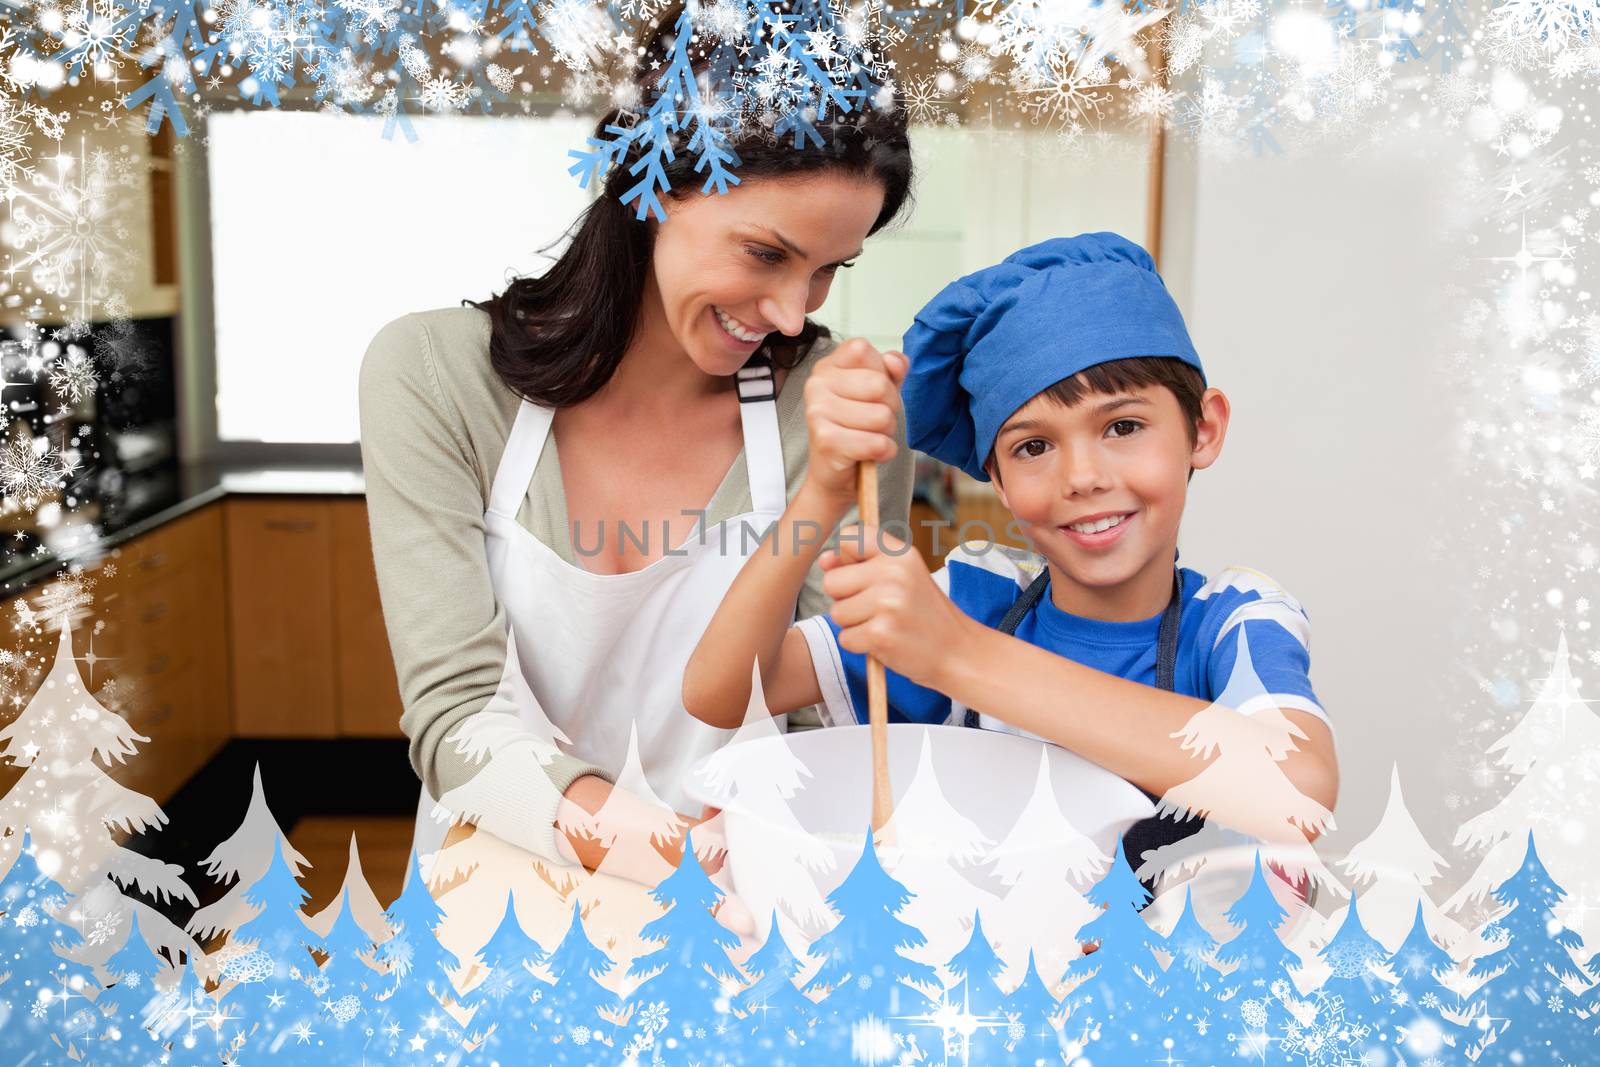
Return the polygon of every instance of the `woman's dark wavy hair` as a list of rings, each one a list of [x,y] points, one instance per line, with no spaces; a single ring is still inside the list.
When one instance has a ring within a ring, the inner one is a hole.
[[[486,312],[491,320],[490,358],[494,370],[511,389],[541,405],[560,408],[576,405],[602,388],[615,372],[633,335],[653,248],[654,228],[619,197],[637,178],[627,172],[639,149],[631,145],[628,157],[609,171],[597,198],[574,222],[570,244],[542,276],[515,278],[505,291],[484,301],[461,301]],[[841,120],[824,146],[798,149],[755,123],[732,134],[732,146],[740,161],[734,172],[744,181],[834,172],[878,182],[885,188],[883,207],[868,233],[875,233],[895,218],[910,199],[912,165],[905,113],[897,100],[884,109],[867,102]],[[642,106],[648,106],[657,73],[652,60],[667,64],[681,5],[673,5],[643,34],[644,54],[634,68]],[[822,329],[808,318],[796,338],[775,336],[762,348],[779,368],[799,364]],[[694,155],[674,142],[675,160],[664,165],[673,195],[697,195],[704,178],[694,173]],[[624,109],[613,109],[597,122],[596,137],[625,117]]]

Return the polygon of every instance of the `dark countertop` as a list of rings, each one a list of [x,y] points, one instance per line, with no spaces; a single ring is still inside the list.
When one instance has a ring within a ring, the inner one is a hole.
[[[227,465],[212,463],[179,464],[171,463],[112,481],[72,510],[46,540],[29,533],[5,535],[0,554],[0,597],[11,597],[53,577],[59,570],[77,561],[94,561],[116,546],[230,495],[291,495],[364,496],[365,487],[360,463],[326,464]]]

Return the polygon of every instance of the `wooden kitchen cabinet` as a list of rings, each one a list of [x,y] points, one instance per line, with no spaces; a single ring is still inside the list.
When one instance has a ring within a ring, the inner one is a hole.
[[[110,773],[124,785],[163,803],[233,736],[283,738],[400,737],[401,700],[381,609],[364,499],[263,496],[234,498],[202,507],[121,544],[82,574],[94,599],[88,614],[74,625],[73,646],[84,685],[149,739],[126,765],[115,764]],[[8,628],[3,644],[25,667],[17,687],[30,696],[56,652],[56,633],[17,629],[14,599],[38,604],[43,585],[0,603]],[[0,767],[0,796],[21,771]]]
[[[94,663],[95,685],[114,677],[119,709],[148,741],[126,767],[112,770],[122,784],[164,802],[221,748],[232,734],[222,511],[208,507],[173,520],[117,549],[98,567],[95,602],[105,624],[97,634],[91,625],[75,635],[76,655],[112,656],[105,664]]]
[[[320,499],[268,497],[256,499],[228,499],[224,505],[226,534],[234,728],[239,736],[317,738],[337,737],[337,637],[334,613],[334,520],[329,501]]]
[[[123,762],[112,761],[107,773],[124,786],[164,804],[231,736],[221,513],[217,508],[204,508],[116,548],[80,575],[93,598],[86,614],[73,623],[72,647],[81,684],[108,709],[123,716],[146,741],[137,743],[137,752]],[[5,646],[39,664],[24,688],[29,699],[57,654],[58,633],[47,628],[42,633],[11,631]],[[47,583],[5,603],[6,618],[17,619],[15,599],[38,605]],[[0,784],[1,795],[22,770],[14,768]]]
[[[341,736],[368,737],[400,737],[402,702],[382,611],[364,499],[330,501],[333,525],[334,617],[337,634],[338,723]]]

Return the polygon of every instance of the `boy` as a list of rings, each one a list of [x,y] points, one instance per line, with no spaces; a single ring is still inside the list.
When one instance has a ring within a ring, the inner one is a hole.
[[[760,661],[766,702],[776,715],[820,701],[830,724],[866,722],[865,657],[874,656],[886,667],[891,720],[972,725],[1034,736],[1076,751],[1158,798],[1184,783],[1183,808],[1277,841],[1315,835],[1328,822],[1338,786],[1330,726],[1307,678],[1309,623],[1298,603],[1263,574],[1232,567],[1210,579],[1176,564],[1178,535],[1189,478],[1219,457],[1230,413],[1227,397],[1207,383],[1179,312],[1144,249],[1113,233],[1042,241],[949,286],[922,310],[905,338],[908,357],[843,345],[828,368],[819,367],[806,401],[812,452],[807,481],[774,531],[773,552],[754,555],[729,591],[685,671],[684,707],[713,726],[737,726],[748,702],[751,660]],[[838,549],[821,556],[832,612],[789,628],[783,618],[818,550],[798,534],[807,522],[831,531],[854,501],[856,462],[887,458],[901,377],[909,443],[993,486],[1038,555],[972,542],[953,550],[936,576],[900,541],[871,528],[842,533]],[[1222,725],[1208,712],[1227,687],[1241,646],[1263,687]],[[1128,862],[1200,827],[1150,821],[1128,836]],[[1232,750],[1271,757],[1230,762],[1226,774],[1199,776],[1224,734]]]

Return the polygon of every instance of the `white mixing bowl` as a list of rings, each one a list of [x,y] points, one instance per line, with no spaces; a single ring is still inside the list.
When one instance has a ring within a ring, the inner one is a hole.
[[[992,846],[1006,840],[1041,782],[1041,751],[1059,813],[1106,857],[1112,854],[1122,833],[1155,810],[1143,793],[1123,779],[1060,747],[1000,732],[956,727],[894,724],[889,727],[889,765],[898,831],[892,838],[891,870],[955,870],[959,882],[947,880],[949,907],[966,907],[965,886],[981,893],[1004,894],[991,868]],[[811,935],[831,924],[821,900],[838,887],[861,856],[870,815],[871,780],[869,727],[855,726],[738,739],[695,765],[686,787],[697,800],[723,809],[731,886],[752,911],[763,933],[773,908],[781,903],[789,918]],[[1020,854],[1013,848],[1009,859],[1025,862],[1029,841]],[[1048,849],[1059,842],[1039,841],[1039,848]]]

